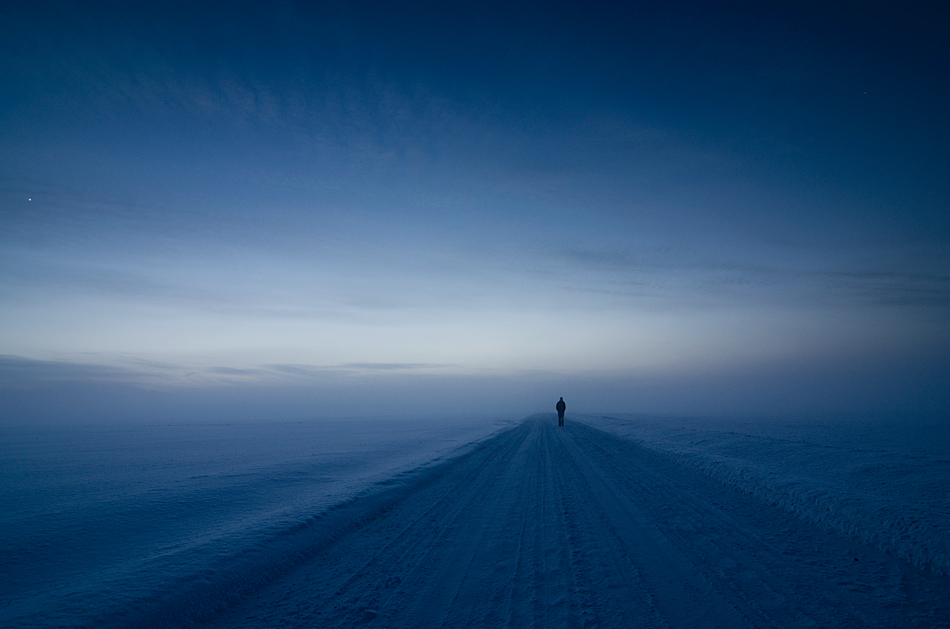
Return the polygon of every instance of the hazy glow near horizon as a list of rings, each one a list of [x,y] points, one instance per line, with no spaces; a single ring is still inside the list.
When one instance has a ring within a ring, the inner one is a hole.
[[[927,373],[932,391],[942,389],[950,356],[950,242],[945,119],[932,107],[946,96],[932,80],[948,60],[927,57],[927,25],[895,14],[871,14],[832,39],[805,9],[770,9],[734,15],[713,11],[682,22],[674,9],[554,11],[538,24],[531,9],[487,11],[478,28],[460,11],[394,13],[384,5],[258,8],[225,17],[202,11],[185,19],[164,9],[87,11],[64,3],[58,16],[13,9],[0,32],[4,37],[0,201],[0,355],[6,356],[7,391],[21,390],[41,372],[76,381],[115,378],[149,387],[186,383],[326,386],[327,373],[419,379],[419,400],[432,390],[447,398],[462,379],[532,378],[533,396],[576,378],[610,383],[611,403],[636,412],[644,379],[701,409],[700,383],[735,383],[737,404],[756,375],[810,383],[801,395],[836,396],[818,380],[845,387],[855,408],[871,408],[883,382],[918,382]],[[871,81],[866,72],[884,57],[895,19],[901,26],[901,56]],[[944,402],[898,386],[889,399],[943,408]],[[761,409],[778,408],[789,397],[762,395]],[[890,90],[914,95],[911,103],[887,97]],[[625,381],[640,392],[625,398]]]

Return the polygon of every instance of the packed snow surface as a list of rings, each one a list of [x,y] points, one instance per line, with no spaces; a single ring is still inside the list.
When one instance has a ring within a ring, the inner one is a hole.
[[[552,413],[521,421],[383,422],[81,429],[4,432],[0,526],[0,626],[399,627],[631,627],[950,627],[950,579],[945,574],[947,457],[938,428],[924,442],[838,424],[769,425],[601,416],[572,418],[561,429]],[[890,511],[910,513],[913,523],[890,516]]]

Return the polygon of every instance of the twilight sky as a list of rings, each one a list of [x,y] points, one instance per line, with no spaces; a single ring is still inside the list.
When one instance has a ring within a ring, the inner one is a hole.
[[[562,394],[572,410],[681,413],[946,412],[950,407],[950,58],[947,16],[908,5],[774,3],[536,4],[366,3],[82,3],[5,2],[0,10],[0,387],[5,419],[89,417],[292,417],[389,412],[547,411]]]

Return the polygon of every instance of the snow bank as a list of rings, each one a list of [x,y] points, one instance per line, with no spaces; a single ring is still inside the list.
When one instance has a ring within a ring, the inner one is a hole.
[[[950,426],[940,422],[911,421],[906,418],[792,422],[662,418],[633,416],[584,416],[578,419],[592,426],[632,440],[721,483],[751,494],[800,518],[903,559],[921,569],[939,575],[950,575],[950,449]]]

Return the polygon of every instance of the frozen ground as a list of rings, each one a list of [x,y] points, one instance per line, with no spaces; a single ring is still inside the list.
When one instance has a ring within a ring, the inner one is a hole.
[[[223,627],[950,627],[950,582],[940,558],[947,541],[947,451],[939,431],[911,436],[892,427],[724,422],[590,416],[558,428],[552,413],[519,422],[361,422],[269,426],[137,428],[124,433],[8,433],[4,434],[0,561],[0,626]],[[890,511],[910,513],[917,527],[889,516]]]
[[[920,627],[950,625],[950,580],[921,571],[892,556],[832,534],[642,446],[572,421],[561,429],[548,417],[537,417],[490,440],[474,452],[423,474],[387,500],[375,500],[368,512],[354,504],[353,526],[338,531],[292,571],[224,611],[207,624],[214,627],[306,626],[463,627]]]
[[[583,422],[635,441],[681,464],[824,528],[891,554],[935,574],[950,575],[950,440],[950,427],[945,419],[902,417],[872,417],[838,418],[832,421],[806,418],[795,420],[744,420],[721,418],[668,418],[625,416],[584,416]]]
[[[291,566],[310,543],[306,535],[289,534],[310,518],[380,483],[391,483],[399,474],[465,451],[474,443],[522,418],[457,417],[432,419],[359,419],[261,423],[0,427],[0,627],[74,627],[127,624],[138,610],[146,609],[187,622]]]

